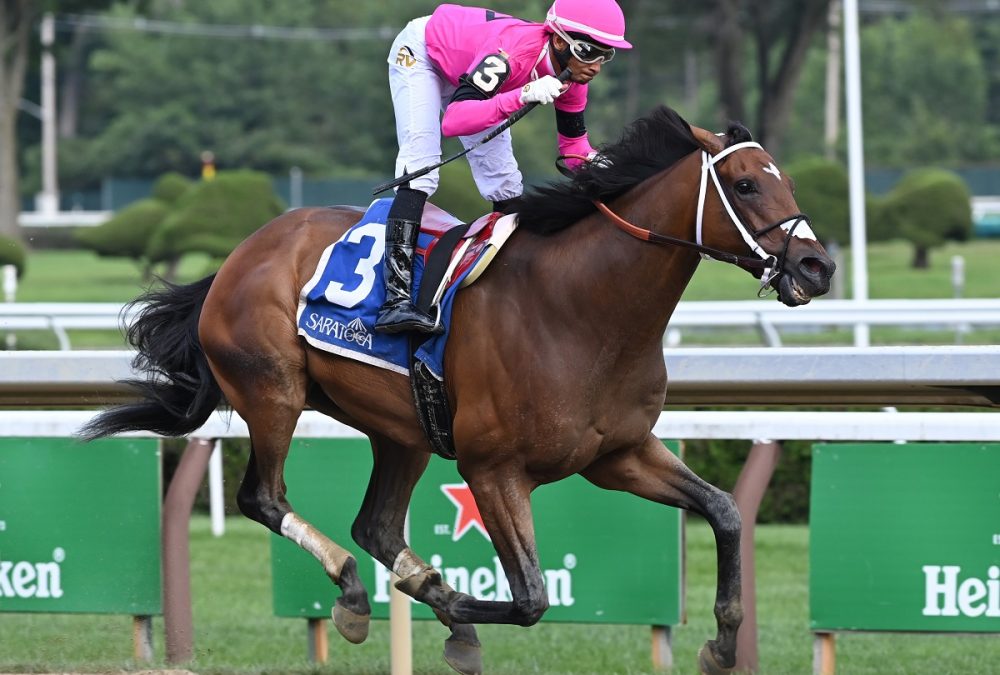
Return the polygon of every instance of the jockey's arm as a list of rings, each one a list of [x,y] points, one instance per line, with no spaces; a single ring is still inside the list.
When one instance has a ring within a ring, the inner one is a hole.
[[[490,97],[464,79],[463,80],[445,111],[442,122],[442,133],[446,136],[466,136],[484,131],[502,122],[522,107],[519,90],[503,92]]]
[[[562,110],[557,107],[556,113],[558,144],[560,155],[576,155],[584,157],[590,157],[596,152],[590,143],[584,120],[583,110],[574,112]],[[567,167],[574,170],[583,163],[582,159],[571,158],[566,160]]]

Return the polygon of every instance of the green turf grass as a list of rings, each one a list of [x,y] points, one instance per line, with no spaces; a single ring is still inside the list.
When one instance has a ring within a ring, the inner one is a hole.
[[[330,660],[323,666],[307,662],[306,621],[272,617],[268,533],[260,526],[241,518],[228,518],[224,537],[213,538],[207,517],[196,515],[191,526],[192,588],[194,598],[195,660],[185,666],[202,675],[243,675],[328,673],[366,675],[389,672],[389,622],[373,621],[370,638],[363,645],[350,645],[329,624]],[[654,674],[650,660],[650,629],[642,626],[603,626],[543,623],[527,629],[513,626],[481,626],[478,633],[483,644],[486,672],[505,675],[532,673]],[[761,674],[800,674],[812,672],[812,636],[808,628],[808,532],[805,526],[758,526],[756,567]],[[143,668],[131,660],[131,618],[114,616],[0,614],[0,672],[103,672]],[[998,637],[888,634],[840,634],[837,639],[837,672],[855,675],[979,673],[995,672]],[[711,532],[701,520],[691,519],[688,530],[687,624],[674,628],[675,674],[697,673],[696,652],[714,634],[715,549]],[[449,673],[440,655],[447,630],[435,621],[414,623],[414,673]],[[154,619],[155,667],[166,667],[163,660],[162,618]],[[611,572],[627,575],[627,551],[622,554],[622,568]]]

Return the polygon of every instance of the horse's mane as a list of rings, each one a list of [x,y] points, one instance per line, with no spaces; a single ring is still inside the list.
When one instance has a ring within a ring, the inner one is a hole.
[[[535,187],[513,202],[507,211],[519,213],[519,228],[542,234],[546,234],[560,230],[580,220],[596,210],[592,200],[610,201],[700,148],[688,123],[675,111],[665,106],[659,106],[648,115],[630,123],[616,143],[601,148],[600,153],[608,162],[601,164],[584,164],[570,179]],[[733,123],[729,127],[728,144],[749,139],[750,134],[741,124]]]

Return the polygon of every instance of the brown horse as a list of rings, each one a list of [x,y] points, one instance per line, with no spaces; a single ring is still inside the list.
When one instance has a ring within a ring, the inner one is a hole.
[[[663,107],[630,126],[619,142],[604,149],[603,161],[584,168],[569,181],[539,189],[519,202],[520,226],[480,280],[457,295],[445,358],[445,385],[451,408],[458,470],[471,489],[510,584],[512,601],[485,601],[453,590],[404,541],[404,519],[413,488],[429,462],[430,446],[420,425],[406,376],[310,347],[297,333],[296,312],[300,291],[313,274],[322,251],[361,218],[357,208],[294,209],[264,226],[234,251],[214,277],[149,293],[144,311],[128,332],[139,353],[134,365],[147,373],[140,402],[104,411],[82,432],[90,438],[142,428],[173,436],[186,435],[201,426],[223,399],[247,421],[253,449],[237,501],[243,513],[312,552],[342,591],[333,611],[336,627],[352,643],[366,638],[370,608],[352,556],[296,514],[286,498],[283,467],[297,419],[307,405],[364,432],[371,440],[375,467],[351,536],[365,551],[400,576],[399,589],[431,606],[452,632],[445,644],[445,660],[460,672],[480,672],[482,665],[474,623],[535,624],[548,608],[536,547],[530,499],[534,488],[578,473],[601,488],[621,491],[704,515],[715,532],[718,558],[717,635],[699,653],[703,672],[724,672],[735,663],[736,633],[742,619],[739,552],[740,518],[730,495],[700,480],[650,433],[664,405],[667,381],[660,338],[704,251],[749,269],[788,306],[802,304],[827,291],[834,266],[798,210],[789,180],[739,124],[720,136],[691,126]]]

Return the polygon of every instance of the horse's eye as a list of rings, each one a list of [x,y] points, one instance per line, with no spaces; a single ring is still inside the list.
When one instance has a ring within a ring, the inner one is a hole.
[[[741,195],[749,195],[757,192],[756,186],[753,181],[747,179],[743,179],[736,182],[735,187],[736,192]]]

